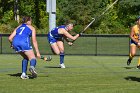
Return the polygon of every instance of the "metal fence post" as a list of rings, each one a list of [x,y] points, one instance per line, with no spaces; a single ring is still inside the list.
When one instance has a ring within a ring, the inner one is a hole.
[[[96,45],[95,52],[96,50],[95,56],[97,56],[97,35],[96,38]]]
[[[1,46],[0,49],[0,54],[2,54],[2,35],[0,33],[0,43],[1,41],[0,46]]]
[[[129,48],[129,52],[128,55],[130,52],[130,36],[129,38],[129,46],[128,44]]]
[[[54,28],[56,27],[56,0],[46,0],[47,5],[46,9],[47,7],[47,11],[49,14],[49,31],[50,31]]]

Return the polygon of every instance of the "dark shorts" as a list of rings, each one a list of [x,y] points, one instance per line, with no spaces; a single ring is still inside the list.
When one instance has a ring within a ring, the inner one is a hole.
[[[130,45],[136,45],[137,47],[137,43],[135,42],[131,39],[130,41]]]
[[[48,42],[51,44],[56,43],[58,41],[63,41],[63,39],[61,38],[55,38],[49,34],[48,35]]]

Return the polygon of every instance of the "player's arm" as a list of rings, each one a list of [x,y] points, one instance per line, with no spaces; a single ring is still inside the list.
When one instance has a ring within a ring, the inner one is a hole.
[[[13,48],[12,42],[15,35],[16,35],[16,31],[21,25],[18,26],[18,27],[14,29],[14,30],[8,38],[8,39],[10,43],[10,47]]]
[[[67,42],[70,42],[69,37],[68,39],[65,35],[64,38]]]
[[[18,27],[14,29],[14,30],[8,38],[9,42],[12,43],[12,41],[15,35],[16,35],[16,31],[21,25],[18,26]]]
[[[134,34],[134,29],[133,26],[130,33],[130,37],[134,42],[138,43],[138,39],[135,39],[134,36],[135,32]]]
[[[14,37],[16,34],[16,29],[15,29],[8,38],[8,39],[11,44]]]
[[[36,52],[38,58],[42,57],[40,55],[40,53],[38,47],[38,45],[36,37],[36,31],[34,27],[30,26],[30,27],[32,31],[32,42]]]
[[[72,41],[69,40],[69,37],[68,39],[65,35],[64,38],[68,43],[68,45],[71,45],[69,46],[73,45]]]
[[[70,39],[75,40],[79,37],[79,34],[78,34],[74,36],[73,36],[66,31],[65,29],[62,28],[58,30],[61,30],[61,33],[65,36]]]
[[[14,49],[13,48],[13,47],[12,43],[13,39],[16,34],[16,28],[12,33],[8,38],[8,39],[10,43],[10,48]]]

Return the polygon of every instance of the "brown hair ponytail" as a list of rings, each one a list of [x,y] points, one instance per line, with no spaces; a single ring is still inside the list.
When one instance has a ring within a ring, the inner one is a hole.
[[[27,16],[24,16],[22,19],[22,23],[26,23],[26,22],[31,20],[31,17]]]

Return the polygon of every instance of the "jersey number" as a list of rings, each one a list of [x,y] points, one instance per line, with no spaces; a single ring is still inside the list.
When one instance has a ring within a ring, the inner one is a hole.
[[[19,34],[20,35],[21,35],[25,28],[26,27],[22,27],[20,28],[21,30]]]

